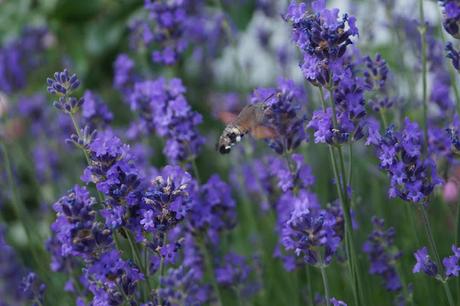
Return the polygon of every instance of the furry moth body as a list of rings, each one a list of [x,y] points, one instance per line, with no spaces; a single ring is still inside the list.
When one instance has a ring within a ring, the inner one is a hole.
[[[275,138],[277,134],[275,129],[267,125],[267,118],[270,113],[270,108],[263,103],[254,103],[256,104],[251,104],[244,107],[238,116],[231,121],[225,128],[218,141],[216,148],[221,154],[226,154],[230,152],[232,147],[239,142],[240,142],[244,135],[249,134],[256,139],[262,139]]]

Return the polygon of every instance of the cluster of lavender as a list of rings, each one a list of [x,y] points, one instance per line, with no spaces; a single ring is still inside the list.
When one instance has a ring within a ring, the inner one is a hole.
[[[365,87],[369,95],[367,103],[371,106],[374,111],[378,112],[382,110],[390,109],[394,105],[395,99],[390,97],[389,96],[388,82],[389,80],[389,69],[387,64],[380,54],[377,54],[373,60],[370,56],[365,57],[364,61],[366,68],[363,74],[364,74]]]
[[[292,23],[293,33],[293,40],[303,53],[303,61],[301,65],[301,69],[306,79],[315,85],[322,86],[327,86],[336,76],[343,74],[342,58],[346,51],[348,45],[352,43],[350,38],[358,35],[358,30],[356,26],[356,20],[354,17],[345,15],[339,19],[339,10],[335,9],[331,10],[327,9],[325,0],[312,1],[312,13],[305,3],[298,3],[294,0],[289,6],[285,18]]]
[[[193,0],[153,1],[149,0],[145,2],[145,9],[149,16],[144,19],[136,20],[132,26],[132,40],[135,47],[143,45],[149,48],[153,46],[153,51],[151,55],[153,62],[168,65],[172,65],[179,61],[182,55],[186,50],[192,43],[194,47],[206,45],[210,52],[215,52],[216,47],[221,39],[224,25],[227,21],[225,17],[220,13],[213,14],[211,11],[207,11],[205,2],[201,0]],[[194,53],[197,56],[204,52],[201,48],[197,48]]]
[[[451,35],[456,38],[460,38],[460,30],[459,26],[460,16],[460,2],[456,0],[439,0],[443,8],[443,25],[446,31]]]
[[[163,151],[171,163],[183,162],[194,158],[201,148],[204,143],[204,139],[199,133],[197,127],[202,122],[202,116],[198,113],[193,111],[187,101],[184,95],[186,90],[180,79],[175,79],[167,80],[160,78],[154,81],[147,80],[142,82],[135,83],[133,91],[129,99],[131,108],[139,114],[143,125],[147,131],[154,131],[162,138],[166,139],[166,143]]]
[[[278,79],[278,88],[259,88],[253,92],[251,103],[264,103],[270,109],[270,113],[267,115],[266,124],[275,128],[277,137],[268,141],[269,146],[278,154],[282,154],[286,152],[291,152],[298,147],[301,143],[307,139],[305,128],[306,116],[299,117],[298,113],[305,112],[307,98],[302,87],[298,86],[292,80]]]
[[[44,301],[46,288],[45,284],[41,283],[36,274],[32,272],[27,273],[27,269],[18,261],[18,255],[12,247],[5,241],[5,230],[2,226],[0,229],[0,280],[0,294],[1,298],[0,303],[2,305],[19,305],[25,303],[31,303],[34,305],[43,305]]]
[[[43,62],[43,52],[48,46],[50,42],[49,31],[45,28],[25,28],[17,39],[14,40],[0,48],[0,91],[11,93],[25,87],[27,83],[28,74]]]
[[[403,254],[395,248],[394,243],[395,233],[396,235],[395,229],[391,227],[387,229],[384,228],[384,220],[376,217],[372,217],[373,230],[366,241],[363,246],[363,251],[367,254],[371,264],[370,263],[369,273],[379,275],[384,279],[386,289],[392,292],[400,292],[402,288],[401,281],[396,269],[397,261]]]
[[[441,261],[445,269],[445,275],[440,275],[440,271],[442,268],[437,266],[437,264],[433,262],[428,252],[427,246],[416,251],[414,254],[416,260],[416,264],[413,268],[413,273],[417,273],[422,272],[428,275],[437,279],[443,280],[454,277],[458,277],[460,270],[460,249],[453,244],[452,249],[453,255],[445,258]]]
[[[389,196],[393,198],[398,197],[406,201],[417,203],[424,203],[429,195],[433,192],[434,187],[441,184],[442,180],[437,176],[435,162],[429,157],[424,157],[422,153],[423,139],[423,133],[420,129],[417,123],[411,122],[407,117],[404,122],[404,125],[400,131],[396,131],[394,126],[389,127],[383,136],[372,127],[369,134],[368,143],[374,144],[380,161],[380,166],[383,170],[387,171],[390,177],[390,183]]]

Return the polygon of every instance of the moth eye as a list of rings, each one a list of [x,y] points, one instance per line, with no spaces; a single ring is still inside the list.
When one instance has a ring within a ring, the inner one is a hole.
[[[229,133],[228,136],[231,141],[234,142],[236,138],[236,134],[232,132],[233,133]]]
[[[231,148],[232,147],[228,146],[223,145],[219,147],[219,152],[222,154],[228,154],[230,152]]]

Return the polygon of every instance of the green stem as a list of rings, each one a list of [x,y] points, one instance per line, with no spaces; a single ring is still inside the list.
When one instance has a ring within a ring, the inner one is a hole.
[[[357,285],[355,279],[356,276],[354,272],[354,269],[350,243],[353,238],[348,234],[352,231],[350,210],[347,201],[345,200],[346,196],[344,193],[344,190],[342,186],[340,176],[338,170],[337,163],[333,149],[332,145],[328,145],[330,159],[336,184],[337,193],[340,201],[344,216],[345,226],[345,250],[348,262],[349,272],[352,278],[352,286],[355,305],[360,305]],[[321,102],[323,107],[323,111],[326,111],[326,104],[323,93],[323,89],[319,86]]]
[[[144,266],[141,259],[140,254],[136,246],[129,230],[125,230],[126,237],[130,246],[133,257],[133,258],[138,266],[141,270],[144,276],[147,288],[144,292],[144,298],[146,302],[151,291],[150,283],[149,280],[148,275]]]
[[[327,275],[324,264],[322,262],[320,265],[320,269],[322,277],[325,294],[326,301],[326,305],[328,306],[330,305],[330,301],[329,288]]]
[[[43,260],[40,255],[43,254],[41,246],[41,242],[37,245],[35,242],[39,241],[40,242],[42,241],[36,229],[30,228],[35,224],[29,216],[23,202],[20,198],[18,194],[15,182],[14,182],[10,160],[6,145],[2,142],[0,142],[6,170],[8,184],[12,194],[12,206],[15,213],[25,232],[27,237],[28,243],[31,247],[32,256],[37,266],[41,273],[42,278],[48,274],[43,267],[45,266],[44,264],[48,260]],[[36,248],[38,246],[38,251]]]
[[[219,306],[223,306],[222,298],[219,287],[217,281],[215,277],[214,270],[212,262],[212,259],[206,246],[204,240],[199,240],[201,241],[197,241],[202,253],[203,253],[205,264],[207,269],[210,276],[211,284],[216,295],[217,299],[217,303]]]
[[[384,130],[386,130],[388,126],[386,115],[385,109],[383,108],[382,107],[379,111],[380,116],[384,127]]]
[[[353,177],[352,173],[353,161],[353,151],[352,144],[350,141],[348,148],[348,156],[349,154],[348,163],[348,171],[347,186],[351,186],[352,182],[352,177]]]
[[[313,291],[311,277],[310,265],[309,267],[307,264],[306,269],[306,273],[308,289],[308,295],[310,306],[314,306]]]
[[[199,184],[200,184],[201,180],[198,168],[196,163],[196,159],[194,157],[191,161],[194,174],[196,179],[198,183]]]
[[[437,264],[439,270],[439,274],[443,277],[444,273],[443,265],[442,264],[437,248],[434,238],[430,222],[427,213],[426,209],[424,205],[421,205],[421,210],[424,222],[425,230],[427,234],[431,250],[434,254],[435,256],[436,266]],[[454,306],[455,304],[453,301],[452,295],[449,287],[447,283],[443,280],[442,283],[450,306]]]
[[[420,22],[419,31],[421,36],[422,70],[422,90],[423,112],[423,129],[424,127],[425,152],[427,151],[428,143],[428,110],[427,82],[427,52],[426,31],[426,27],[424,13],[424,0],[419,0],[419,6]]]
[[[161,260],[160,258],[159,276],[159,283],[158,287],[161,288],[162,284],[162,280],[164,273],[164,258],[160,253]],[[163,237],[163,241],[162,248],[165,244],[166,240],[166,236]],[[159,302],[160,302],[159,305],[163,305],[163,302],[161,297],[160,295]]]

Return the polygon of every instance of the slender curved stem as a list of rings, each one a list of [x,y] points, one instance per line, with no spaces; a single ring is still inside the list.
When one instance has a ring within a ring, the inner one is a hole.
[[[424,13],[424,0],[419,0],[419,5],[420,23],[419,30],[421,37],[421,45],[422,67],[422,90],[423,112],[423,129],[424,127],[425,152],[427,151],[428,143],[428,109],[427,83],[427,50],[426,31],[426,27]]]
[[[320,269],[322,277],[325,294],[326,304],[328,306],[330,305],[330,301],[329,288],[327,275],[324,264],[322,262],[320,265]]]

